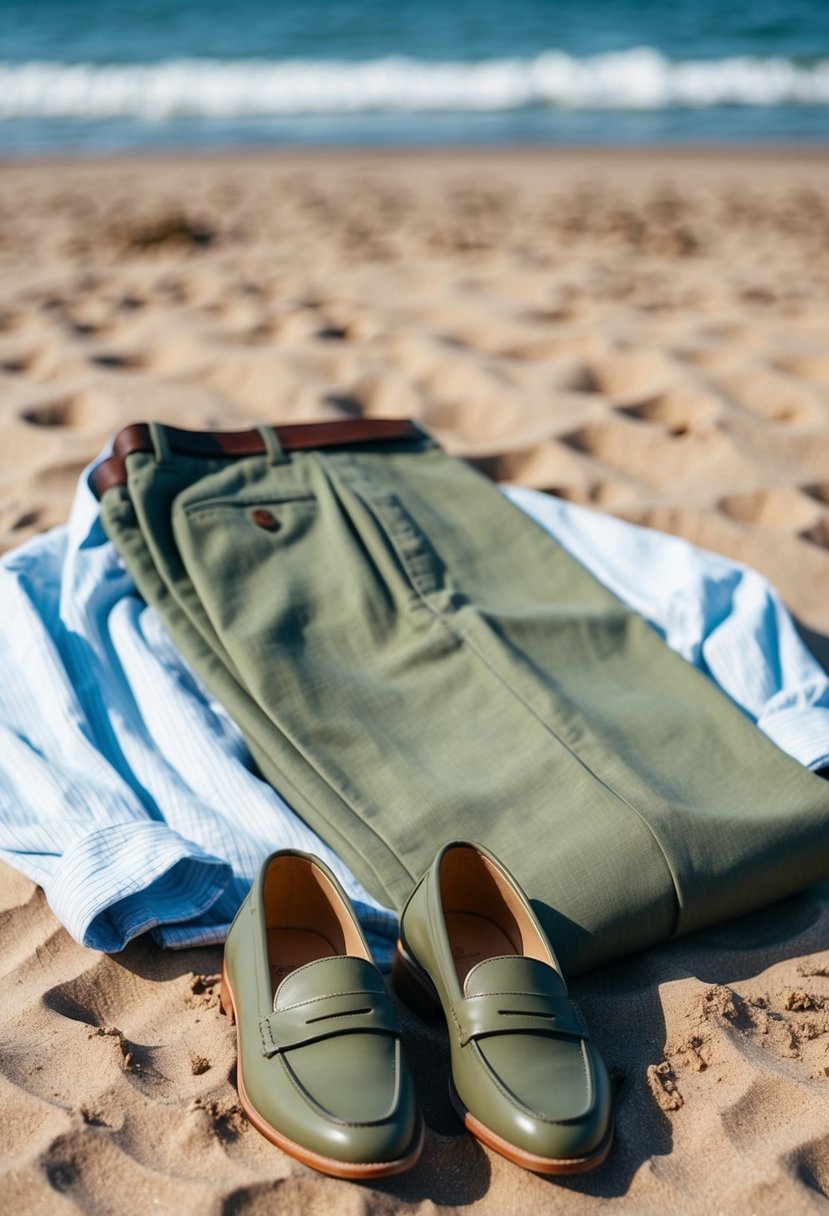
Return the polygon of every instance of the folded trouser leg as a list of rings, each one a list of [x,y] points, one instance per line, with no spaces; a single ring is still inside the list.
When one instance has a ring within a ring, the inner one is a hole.
[[[671,652],[650,628],[475,472],[427,443],[419,442],[383,450],[364,448],[300,452],[275,465],[262,456],[215,462],[183,458],[162,465],[141,452],[128,458],[129,487],[106,492],[103,519],[145,596],[156,604],[175,642],[239,724],[262,771],[380,899],[399,907],[442,843],[451,838],[477,838],[503,858],[535,900],[567,967],[581,968],[767,902],[827,873],[829,788],[771,744],[712,684]]]

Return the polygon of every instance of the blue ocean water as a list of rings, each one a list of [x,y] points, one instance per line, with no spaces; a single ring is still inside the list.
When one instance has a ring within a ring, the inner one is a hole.
[[[829,0],[590,0],[590,4],[547,0],[303,0],[295,5],[263,0],[3,0],[0,10],[0,155],[186,146],[334,144],[551,143],[651,144],[669,142],[829,142]]]

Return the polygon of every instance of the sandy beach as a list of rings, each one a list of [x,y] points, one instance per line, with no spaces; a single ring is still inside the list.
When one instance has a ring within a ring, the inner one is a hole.
[[[823,151],[606,152],[451,151],[184,156],[0,164],[0,551],[66,519],[78,473],[121,425],[147,418],[198,429],[342,417],[417,417],[446,448],[498,480],[521,483],[672,533],[755,566],[775,583],[817,655],[829,665],[829,161]],[[219,948],[166,953],[144,939],[109,957],[75,944],[29,879],[0,867],[0,1168],[4,1206],[22,1213],[214,1214],[459,1212],[518,1213],[824,1213],[829,1199],[829,882],[755,914],[582,977],[572,987],[617,1085],[617,1142],[608,1163],[584,1178],[556,1182],[529,1174],[482,1148],[463,1131],[448,1102],[445,1036],[400,1010],[428,1133],[423,1159],[410,1174],[369,1186],[324,1179],[286,1157],[247,1126],[234,1090],[235,1033],[218,1011]]]

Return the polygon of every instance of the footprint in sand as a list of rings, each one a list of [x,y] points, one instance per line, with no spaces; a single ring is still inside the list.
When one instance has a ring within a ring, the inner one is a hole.
[[[12,354],[0,360],[0,371],[12,376],[35,376],[43,354],[42,349],[36,348],[23,352]]]
[[[127,371],[142,370],[149,366],[150,361],[146,355],[140,352],[110,351],[103,351],[90,356],[90,362],[97,366],[106,370],[119,371]]]
[[[208,1209],[214,1196],[214,1188],[204,1175],[198,1178],[195,1167],[191,1166],[192,1176],[178,1176],[164,1169],[161,1163],[167,1155],[159,1145],[155,1155],[138,1140],[130,1140],[128,1149],[123,1148],[106,1128],[83,1125],[75,1130],[57,1134],[39,1156],[37,1163],[49,1188],[41,1197],[41,1210],[63,1210],[68,1203],[72,1210],[93,1213],[111,1212],[112,1179],[117,1179],[125,1194],[132,1196],[134,1206],[128,1205],[126,1211],[153,1210],[172,1212],[189,1212]],[[179,1164],[186,1161],[186,1157],[180,1157]]]
[[[689,389],[678,386],[660,394],[635,402],[615,407],[618,413],[639,421],[663,426],[671,436],[677,437],[712,429],[723,413],[722,403],[715,397],[695,388]]]
[[[218,1014],[207,994],[196,997],[193,975],[177,975],[175,981],[155,990],[141,973],[140,961],[133,960],[135,969],[125,967],[105,956],[70,978],[47,989],[42,998],[43,1005],[57,1016],[53,1021],[57,1035],[82,1046],[76,1052],[79,1070],[89,1069],[91,1061],[98,1061],[111,1077],[113,1067],[128,1075],[131,1088],[153,1101],[160,1094],[164,1102],[170,1083],[182,1101],[197,1098],[222,1081],[230,1064],[231,1049],[223,1018],[216,1034]],[[159,1035],[158,1026],[176,1026],[176,1031]],[[83,1036],[78,1039],[78,1023],[83,1027]]]
[[[802,490],[820,503],[829,506],[829,482],[801,486]]]
[[[825,1197],[829,1195],[829,1135],[815,1138],[793,1152],[788,1159],[787,1166],[809,1190]]]
[[[559,359],[552,370],[551,383],[558,389],[588,395],[600,395],[602,391],[602,386],[593,369],[585,362],[577,358]]]
[[[636,494],[635,487],[616,481],[603,481],[599,480],[582,486],[559,486],[553,485],[543,487],[544,492],[567,501],[582,505],[592,506],[609,511],[622,508],[633,501]]]
[[[135,1004],[143,995],[139,978],[112,961],[110,957],[100,957],[71,979],[48,988],[42,998],[45,1005],[64,1018],[82,1022],[96,1029],[117,1024],[127,1008]]]
[[[774,360],[773,366],[778,369],[793,376],[809,381],[820,383],[829,381],[829,356],[822,353],[805,353],[786,357],[782,357]]]
[[[773,1079],[754,1080],[732,1104],[724,1109],[720,1116],[722,1130],[737,1150],[751,1151],[758,1143],[769,1140],[770,1122],[775,1121],[780,1132],[788,1125],[793,1144],[797,1141],[800,1132],[808,1127],[816,1112],[820,1110],[820,1098],[808,1103],[803,1086],[778,1073]],[[786,1139],[785,1133],[779,1138]]]
[[[10,531],[20,531],[32,527],[37,524],[41,516],[41,511],[37,509],[27,511],[20,515],[11,525]]]
[[[645,485],[655,487],[686,485],[707,474],[715,461],[720,468],[736,465],[738,459],[732,443],[727,436],[715,430],[696,437],[680,426],[667,433],[662,426],[642,426],[640,422],[620,417],[617,409],[612,415],[560,436],[560,440],[572,448]]]
[[[810,423],[823,424],[824,407],[816,396],[816,390],[792,376],[760,363],[753,363],[722,371],[712,377],[723,392],[734,404],[747,412],[767,421],[787,424]]]
[[[746,493],[726,496],[719,501],[719,508],[724,514],[736,522],[785,531],[798,531],[814,524],[820,516],[820,508],[814,500],[793,486],[773,485]]]
[[[30,318],[22,310],[8,309],[0,309],[0,333],[10,333],[19,330],[25,326]]]
[[[117,328],[111,322],[96,322],[68,317],[64,328],[69,336],[84,339],[91,339],[112,336]]]
[[[611,400],[630,401],[655,396],[664,392],[677,375],[677,365],[662,352],[643,350],[614,352],[587,363],[587,369],[597,390]]]
[[[55,427],[69,427],[75,425],[76,398],[68,397],[43,402],[23,409],[19,415],[21,420],[34,426],[50,428]]]
[[[116,420],[118,406],[107,397],[97,392],[83,391],[70,396],[63,396],[44,400],[25,407],[19,411],[18,416],[22,421],[36,427],[51,428],[92,429],[103,430],[110,429]]]
[[[799,532],[801,538],[823,549],[829,550],[829,518],[824,514],[814,525]]]

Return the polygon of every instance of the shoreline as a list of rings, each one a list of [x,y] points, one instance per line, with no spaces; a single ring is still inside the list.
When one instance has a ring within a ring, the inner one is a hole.
[[[579,145],[548,143],[438,144],[384,145],[335,143],[314,145],[219,145],[212,149],[190,144],[99,152],[35,153],[16,155],[0,154],[0,170],[35,167],[65,168],[114,163],[174,163],[182,157],[189,163],[277,162],[283,164],[329,161],[349,163],[364,160],[462,161],[497,159],[524,162],[554,158],[562,162],[667,160],[683,163],[714,161],[801,161],[825,167],[829,153],[828,138],[823,142],[783,143],[768,142],[662,143],[629,146],[589,144]]]

